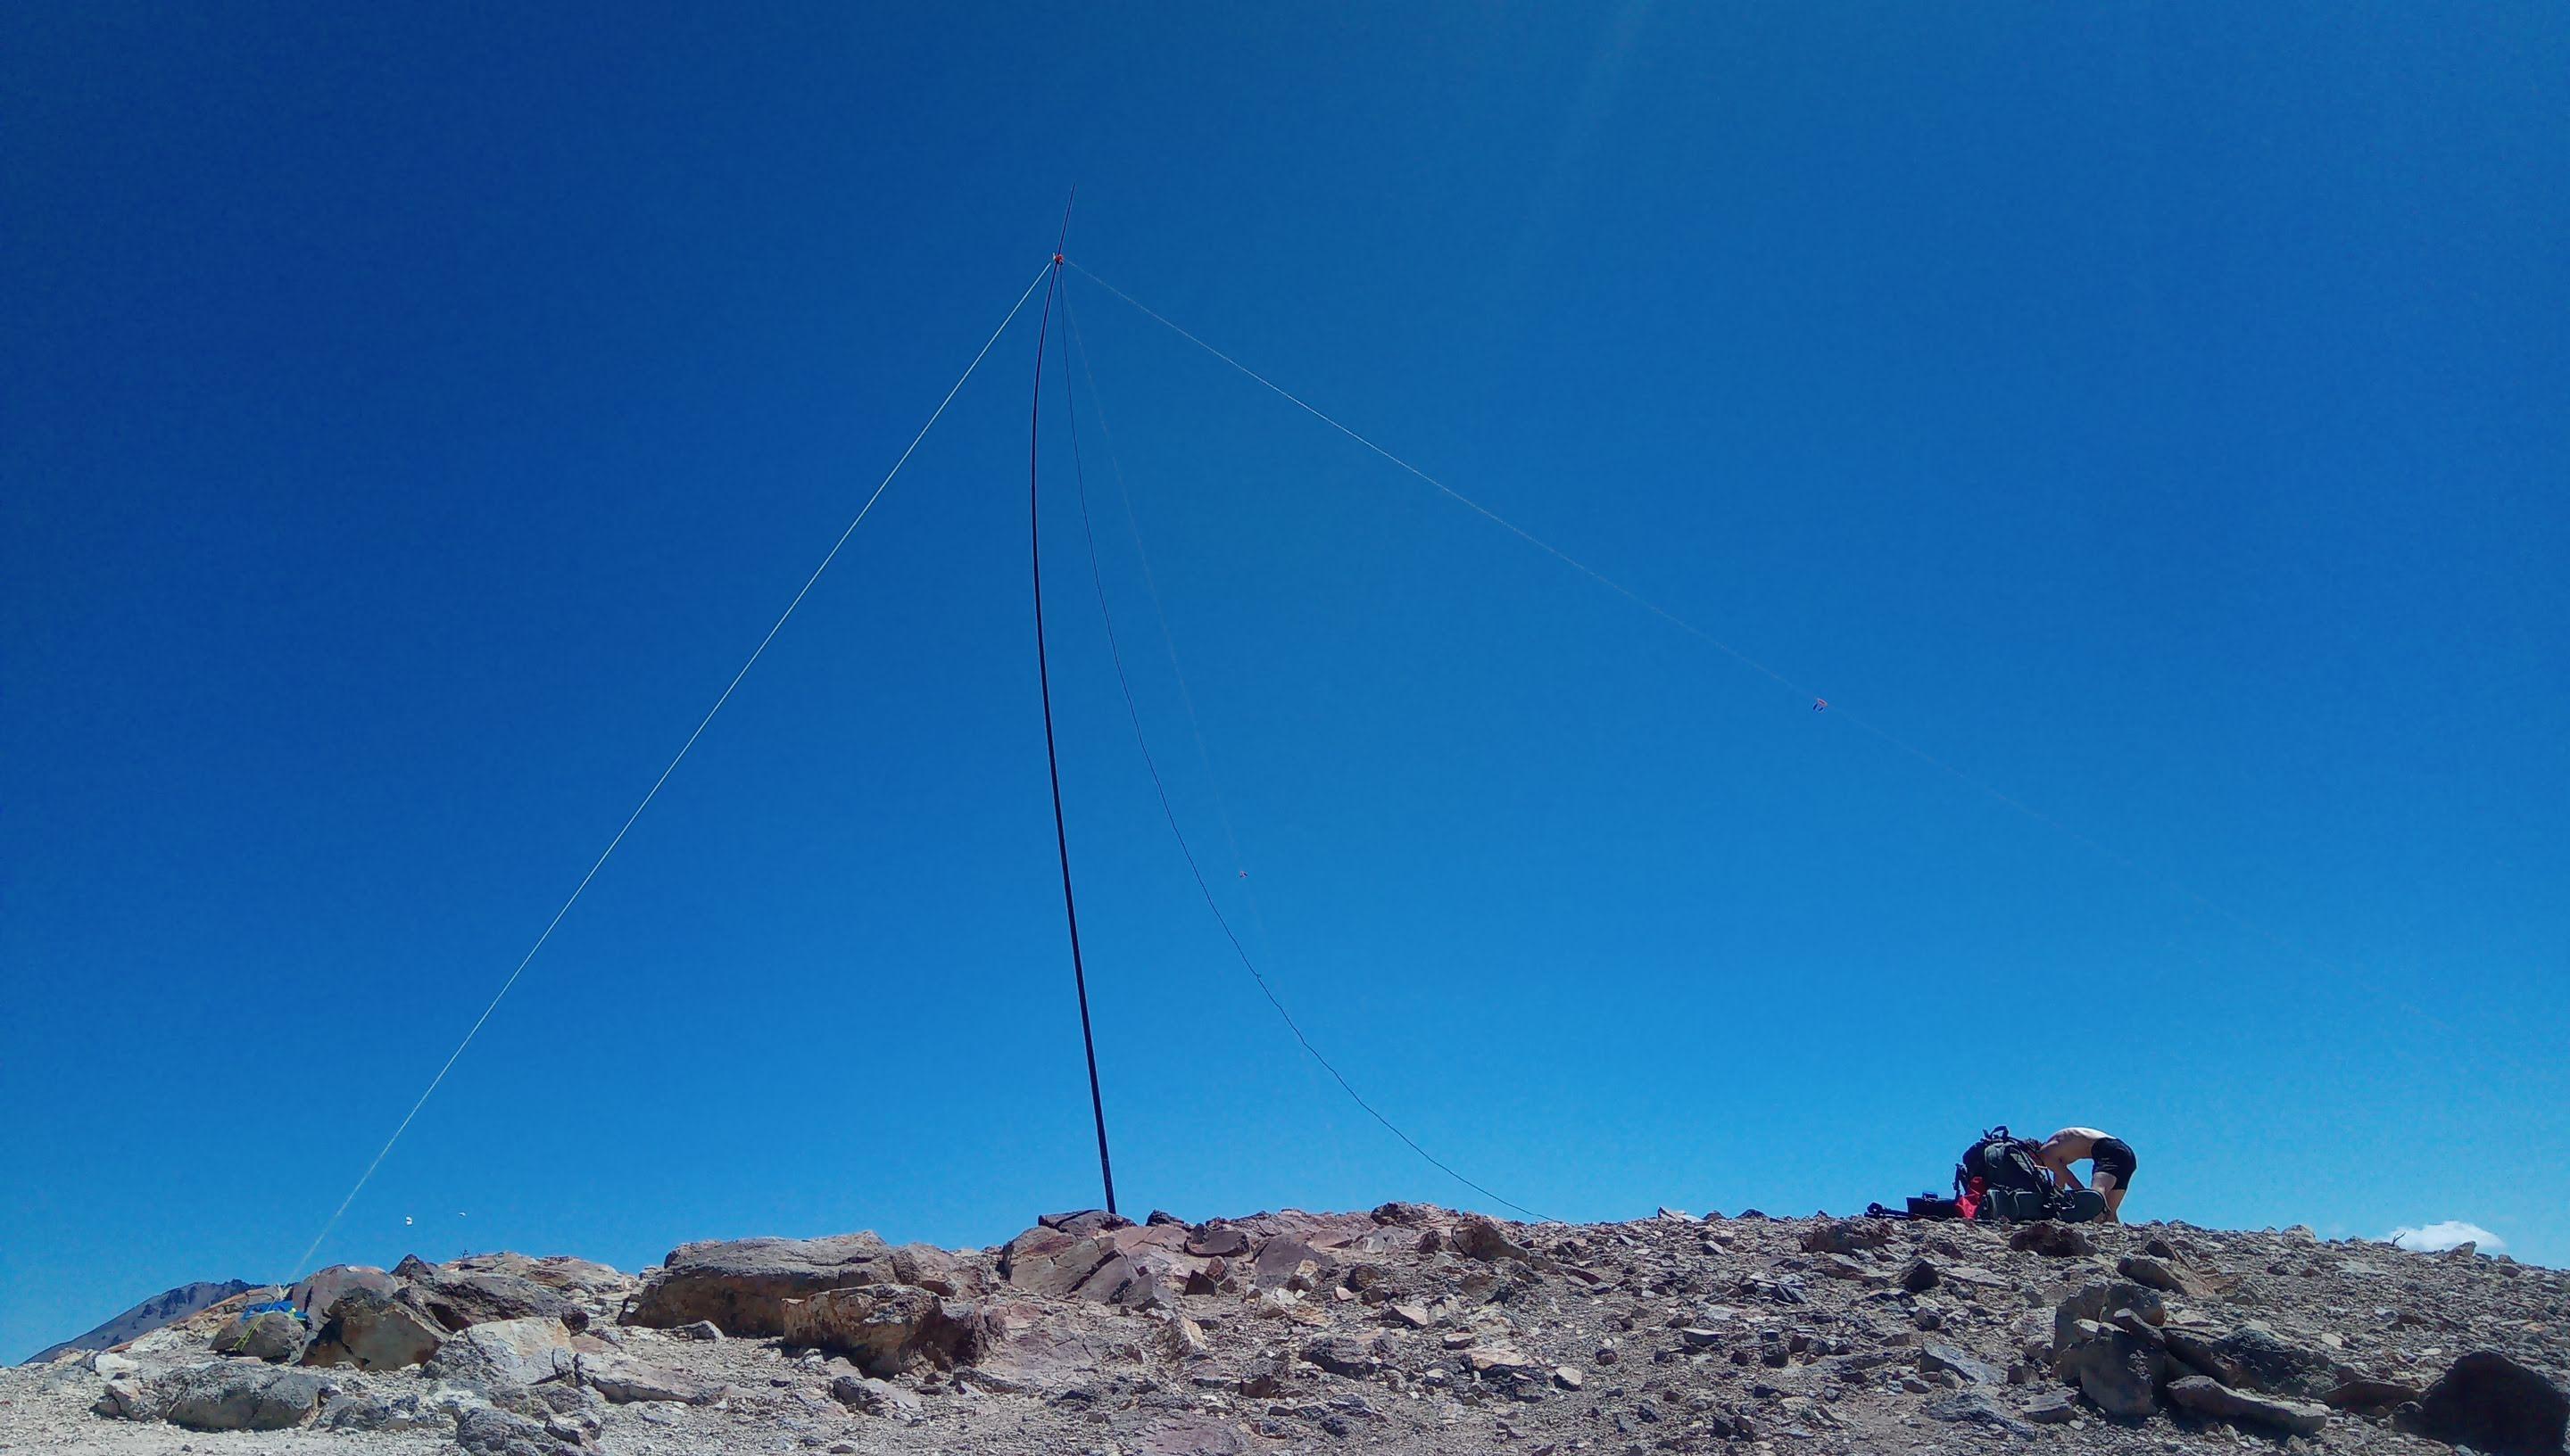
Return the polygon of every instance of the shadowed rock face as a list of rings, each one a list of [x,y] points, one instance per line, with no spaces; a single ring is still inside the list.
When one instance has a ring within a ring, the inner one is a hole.
[[[2570,1427],[2570,1398],[2541,1374],[2496,1351],[2475,1351],[2460,1358],[2430,1387],[2403,1425],[2423,1435],[2497,1456],[2557,1456],[2564,1451],[2565,1427]]]
[[[431,1315],[372,1287],[362,1286],[347,1290],[327,1306],[327,1314],[302,1354],[305,1365],[332,1366],[344,1361],[361,1370],[395,1369],[420,1364],[433,1356],[444,1336],[443,1328]]]
[[[885,1377],[903,1374],[924,1363],[942,1369],[975,1362],[996,1342],[996,1329],[974,1303],[947,1299],[923,1288],[887,1283],[824,1291],[787,1304],[784,1337],[788,1344],[825,1350],[847,1356],[869,1375]]]

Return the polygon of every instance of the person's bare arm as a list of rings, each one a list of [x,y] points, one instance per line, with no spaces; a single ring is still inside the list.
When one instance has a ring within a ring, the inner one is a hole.
[[[2071,1159],[2064,1157],[2061,1149],[2049,1143],[2038,1152],[2038,1162],[2053,1179],[2056,1184],[2075,1191],[2084,1187],[2070,1168]]]

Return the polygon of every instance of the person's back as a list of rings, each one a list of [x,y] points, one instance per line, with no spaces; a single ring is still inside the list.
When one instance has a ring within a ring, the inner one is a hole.
[[[2120,1222],[2119,1211],[2138,1162],[2131,1148],[2121,1140],[2097,1129],[2073,1126],[2059,1130],[2042,1144],[2036,1159],[2059,1183],[2076,1190],[2082,1186],[2069,1165],[2084,1160],[2092,1162],[2091,1178],[2096,1192],[2107,1201],[2103,1217],[2106,1222]]]

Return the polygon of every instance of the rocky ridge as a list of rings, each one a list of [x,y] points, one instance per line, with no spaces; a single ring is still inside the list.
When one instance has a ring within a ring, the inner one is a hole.
[[[1299,1451],[1605,1453],[1918,1450],[2004,1446],[2121,1453],[2212,1451],[2270,1442],[2293,1451],[2560,1453],[2570,1364],[2570,1276],[2497,1259],[2188,1227],[1927,1224],[1879,1220],[1660,1217],[1609,1226],[1515,1225],[1414,1204],[1355,1214],[1277,1213],[1192,1224],[1158,1214],[1139,1226],[1095,1211],[1048,1217],[999,1249],[950,1251],[856,1236],[687,1244],[640,1277],[583,1261],[506,1256],[323,1271],[289,1290],[252,1290],[110,1351],[0,1373],[0,1448],[147,1452],[455,1450],[511,1456],[701,1452],[1089,1452],[1173,1456]]]
[[[248,1281],[204,1281],[184,1284],[136,1304],[85,1333],[41,1350],[23,1363],[42,1364],[74,1351],[106,1349],[183,1318],[253,1287]]]

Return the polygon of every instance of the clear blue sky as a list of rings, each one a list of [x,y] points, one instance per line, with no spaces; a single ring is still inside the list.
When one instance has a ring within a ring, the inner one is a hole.
[[[2398,6],[1429,7],[681,8],[26,6],[0,20],[0,1356],[15,1357],[180,1280],[280,1274],[1044,256],[1075,180],[1074,257],[1480,500],[1840,704],[1826,714],[1373,459],[1074,276],[1071,294],[1210,751],[1200,766],[1119,514],[1101,516],[1104,574],[1176,805],[1282,994],[1353,1078],[1429,1147],[1513,1200],[1567,1218],[1853,1207],[1933,1186],[1982,1124],[2102,1124],[2140,1149],[2132,1215],[2360,1234],[2463,1218],[2536,1260],[2568,1261],[2570,573],[2570,16],[2533,2],[2433,13]],[[982,1244],[1096,1195],[1028,642],[1023,490],[1030,309],[678,772],[321,1253],[375,1264],[500,1246],[645,1265],[687,1238],[849,1231]],[[1064,769],[1121,1192],[1134,1213],[1476,1201],[1370,1123],[1294,1048],[1193,898],[1125,729],[1066,488],[1048,518]],[[2128,867],[1866,734],[1858,713],[2131,861]],[[1212,806],[1219,785],[1258,901],[1251,916]]]

